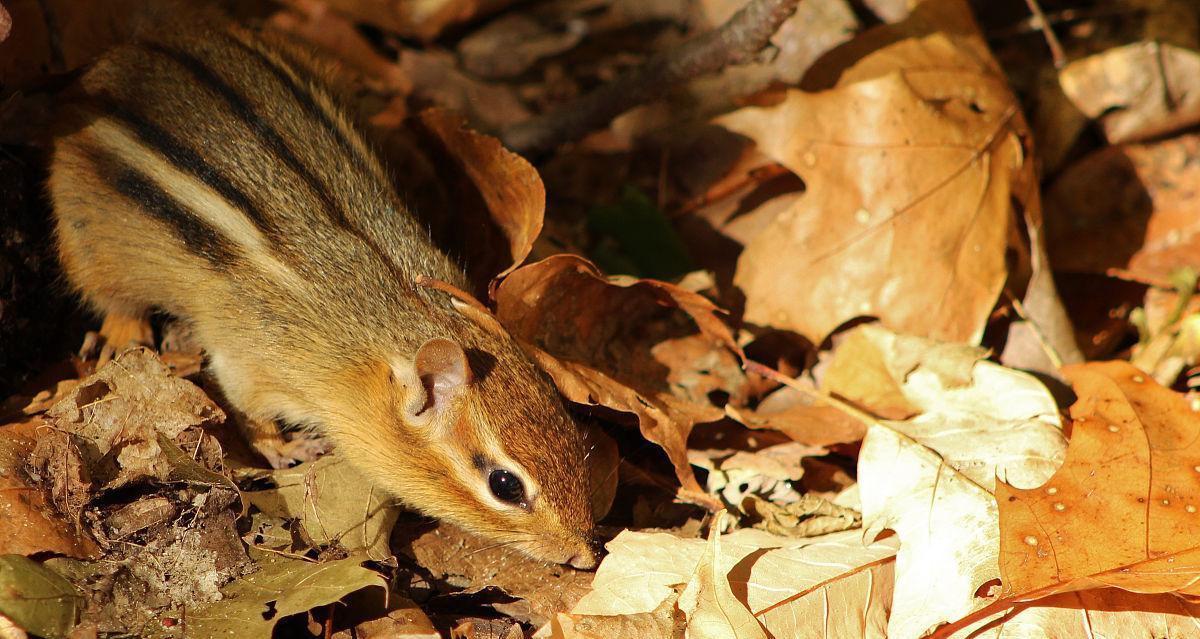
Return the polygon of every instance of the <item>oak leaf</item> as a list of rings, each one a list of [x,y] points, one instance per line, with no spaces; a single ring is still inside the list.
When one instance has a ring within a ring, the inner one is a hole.
[[[896,565],[896,588],[887,635],[894,639],[914,639],[940,625],[957,620],[994,602],[986,585],[999,578],[999,519],[993,492],[997,474],[1028,486],[1037,485],[1056,470],[1064,444],[1053,397],[1033,376],[984,361],[985,351],[968,346],[937,343],[927,339],[895,335],[877,326],[867,324],[848,336],[845,343],[865,342],[847,352],[861,355],[871,343],[879,353],[870,359],[884,370],[858,379],[877,380],[882,373],[890,376],[907,401],[920,412],[908,420],[880,420],[870,427],[859,455],[858,476],[865,534],[870,539],[887,528],[896,531],[901,543]],[[840,366],[837,351],[831,369]]]
[[[1064,370],[1079,399],[1071,408],[1072,434],[1064,466],[1042,486],[1020,489],[1002,482],[997,486],[1001,531],[1001,565],[1005,596],[1030,597],[1108,585],[1142,593],[1177,592],[1193,596],[1200,594],[1200,533],[1200,416],[1184,397],[1158,384],[1128,363],[1113,361],[1073,366]]]
[[[1016,102],[964,6],[955,0],[933,0],[919,4],[908,28],[858,39],[880,46],[844,71],[834,88],[819,93],[787,90],[776,105],[749,107],[718,119],[718,124],[756,140],[759,149],[800,176],[808,187],[803,196],[749,242],[739,261],[735,282],[746,295],[745,320],[751,323],[795,331],[817,344],[844,322],[873,315],[899,331],[951,341],[977,342],[1007,275],[1004,255],[1015,199],[1025,199],[1024,189],[1036,183],[1021,139],[1028,134]]]

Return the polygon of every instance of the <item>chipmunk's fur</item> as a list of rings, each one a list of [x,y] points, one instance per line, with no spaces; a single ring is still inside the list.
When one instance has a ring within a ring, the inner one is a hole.
[[[311,60],[295,50],[235,27],[221,27],[118,47],[96,63],[80,80],[77,98],[61,118],[48,183],[55,211],[57,246],[68,278],[105,320],[110,339],[122,336],[121,321],[161,309],[189,323],[229,401],[261,442],[270,442],[276,420],[319,428],[336,443],[339,452],[408,505],[546,560],[588,567],[595,563],[583,440],[551,384],[509,335],[457,311],[448,294],[413,282],[423,276],[467,288],[462,270],[432,245],[426,231],[401,203],[380,163],[321,82]],[[488,483],[496,469],[508,470],[524,483],[523,499],[502,501]]]

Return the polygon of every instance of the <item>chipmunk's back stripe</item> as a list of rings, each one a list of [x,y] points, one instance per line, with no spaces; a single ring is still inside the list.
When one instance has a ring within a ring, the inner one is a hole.
[[[157,44],[149,44],[149,49],[173,60],[183,67],[201,83],[219,95],[234,113],[268,148],[278,158],[302,180],[319,200],[332,221],[339,227],[348,230],[353,230],[346,216],[320,179],[300,160],[280,134],[273,128],[253,109],[245,98],[209,68],[203,61],[188,53]]]
[[[256,203],[196,151],[181,142],[165,130],[126,106],[105,98],[92,98],[99,111],[119,122],[143,144],[163,157],[175,168],[198,179],[243,212],[258,230],[267,237],[277,239],[280,232]]]
[[[82,151],[95,165],[98,173],[122,195],[138,205],[146,213],[166,226],[176,238],[192,252],[201,256],[216,269],[224,270],[240,259],[239,251],[234,244],[191,212],[146,175],[125,164],[112,153],[93,147],[85,147]]]
[[[268,52],[247,42],[231,33],[225,33],[226,38],[238,48],[258,61],[280,84],[284,86],[308,116],[319,123],[331,136],[343,152],[352,158],[358,168],[380,175],[378,166],[368,158],[360,139],[358,146],[351,141],[357,136],[341,122],[341,118],[326,105],[315,99],[313,88],[305,83],[299,78],[295,67],[299,66],[297,62],[284,56],[281,51]]]

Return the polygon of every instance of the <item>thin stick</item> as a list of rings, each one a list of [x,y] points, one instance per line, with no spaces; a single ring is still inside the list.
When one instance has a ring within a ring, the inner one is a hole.
[[[650,102],[664,95],[675,84],[718,71],[729,65],[749,62],[764,48],[783,22],[794,13],[800,0],[752,0],[720,27],[692,39],[671,50],[654,55],[646,63],[587,94],[552,111],[505,128],[499,135],[505,144],[520,153],[529,154],[547,151],[606,125],[615,117],[636,106]]]
[[[1026,0],[1026,4],[1033,15],[1035,24],[1041,31],[1046,41],[1051,54],[1056,69],[1062,69],[1066,63],[1066,58],[1062,46],[1040,6],[1037,0]]]
[[[1049,341],[1041,327],[1032,319],[1026,311],[1022,302],[1006,288],[1003,292],[1012,305],[1014,310],[1018,316],[1028,324],[1042,349],[1053,366],[1057,369],[1061,369],[1064,364],[1063,359],[1056,349]]]

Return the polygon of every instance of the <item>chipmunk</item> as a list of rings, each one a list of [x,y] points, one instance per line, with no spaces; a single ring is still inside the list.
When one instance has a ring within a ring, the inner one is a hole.
[[[160,309],[184,321],[206,353],[207,365],[256,448],[277,465],[306,453],[284,445],[275,420],[317,429],[333,441],[340,453],[405,504],[543,560],[591,569],[596,563],[583,438],[549,379],[507,332],[462,310],[444,290],[419,284],[423,278],[467,289],[464,271],[432,244],[424,227],[402,204],[383,166],[325,84],[314,58],[294,47],[237,26],[227,25],[126,44],[107,53],[82,75],[54,139],[48,184],[54,211],[56,244],[67,278],[104,320],[101,333],[109,343],[149,342],[147,313]]]

